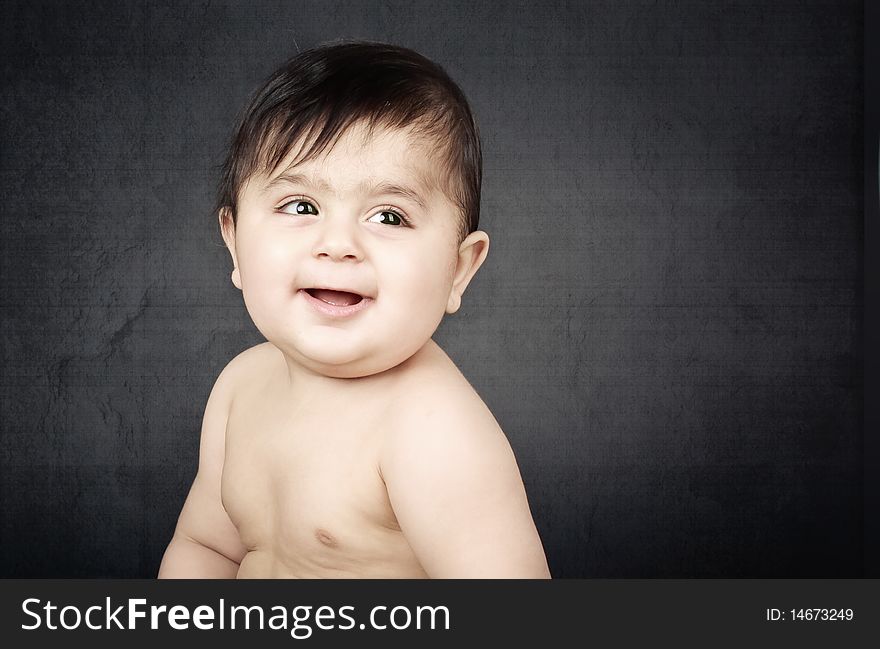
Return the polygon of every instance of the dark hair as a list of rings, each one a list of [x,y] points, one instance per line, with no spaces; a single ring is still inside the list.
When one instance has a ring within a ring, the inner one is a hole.
[[[365,122],[370,132],[376,126],[391,128],[411,128],[413,134],[432,139],[440,166],[437,176],[442,188],[461,211],[460,238],[478,229],[482,160],[479,132],[463,92],[439,65],[408,48],[367,41],[342,41],[324,44],[298,54],[277,70],[255,94],[239,118],[221,173],[216,209],[229,208],[235,224],[237,203],[242,186],[251,175],[259,171],[271,172],[280,164],[298,142],[313,142],[298,153],[296,163],[312,159],[333,144],[344,131],[356,123]]]

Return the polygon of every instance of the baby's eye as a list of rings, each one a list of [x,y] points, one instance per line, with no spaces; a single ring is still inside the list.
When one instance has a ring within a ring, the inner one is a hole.
[[[309,202],[304,200],[296,199],[286,203],[279,208],[280,211],[292,214],[309,215],[317,215],[317,209]]]
[[[398,226],[406,224],[406,220],[403,215],[391,210],[382,210],[371,217],[367,221],[390,225]]]

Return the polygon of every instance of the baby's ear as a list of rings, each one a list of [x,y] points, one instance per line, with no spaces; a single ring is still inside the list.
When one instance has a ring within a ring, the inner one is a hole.
[[[460,308],[461,298],[471,280],[484,261],[488,253],[489,245],[489,239],[487,233],[480,231],[476,231],[469,234],[462,242],[459,247],[457,262],[452,287],[447,304],[446,313],[450,314],[454,313]]]
[[[239,289],[241,289],[241,284],[240,273],[238,265],[235,244],[235,225],[230,207],[221,207],[218,215],[221,233],[225,243],[231,255],[234,268],[231,277],[233,284]]]

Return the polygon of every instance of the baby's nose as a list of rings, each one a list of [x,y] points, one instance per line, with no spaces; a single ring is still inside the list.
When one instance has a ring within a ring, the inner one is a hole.
[[[359,260],[363,258],[363,253],[357,239],[357,235],[353,224],[343,222],[343,219],[336,219],[328,218],[324,222],[314,248],[313,255],[318,258],[329,258],[335,260]]]

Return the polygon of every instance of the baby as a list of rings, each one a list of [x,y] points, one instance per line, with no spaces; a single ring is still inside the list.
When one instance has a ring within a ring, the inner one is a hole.
[[[444,314],[458,310],[465,289],[487,256],[489,239],[478,227],[482,161],[478,131],[463,93],[439,66],[409,49],[369,42],[343,42],[304,51],[278,70],[255,96],[238,125],[224,168],[218,205],[221,232],[232,256],[232,283],[241,290],[248,313],[267,341],[238,354],[220,373],[207,402],[201,434],[198,471],[159,569],[159,578],[550,578],[548,566],[511,447],[488,408],[432,337]]]

